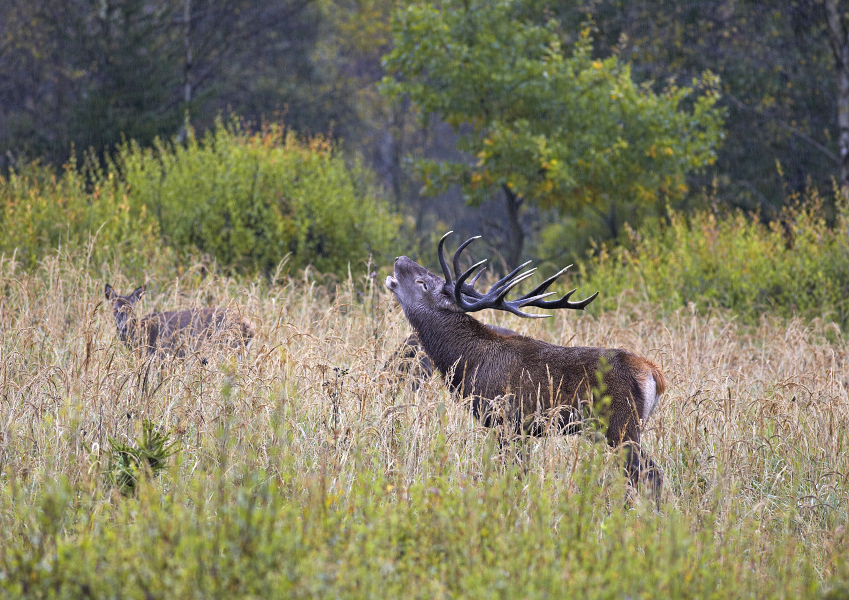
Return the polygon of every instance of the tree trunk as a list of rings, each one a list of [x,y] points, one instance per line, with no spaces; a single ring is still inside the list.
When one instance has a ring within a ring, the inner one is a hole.
[[[405,174],[403,166],[405,143],[406,115],[408,109],[407,104],[410,100],[406,99],[397,105],[390,107],[389,127],[386,136],[386,142],[389,147],[386,159],[391,187],[396,209],[400,211],[404,198],[404,180]]]
[[[193,95],[191,74],[193,63],[191,37],[191,0],[185,0],[184,5],[184,37],[185,57],[184,80],[184,97],[185,109],[187,112]]]
[[[522,256],[524,240],[524,233],[519,218],[519,212],[523,199],[514,192],[507,186],[503,184],[502,188],[505,194],[507,213],[508,213],[506,254],[505,258],[508,264],[508,268],[511,269],[520,264]]]
[[[610,205],[609,211],[605,219],[612,240],[617,240],[619,232],[617,221],[617,217],[616,204],[613,200]]]
[[[840,166],[839,175],[839,182],[844,197],[849,197],[849,37],[844,16],[839,12],[838,0],[826,0],[825,4],[827,15],[829,40],[834,55],[837,74],[838,97],[837,98],[839,139],[838,137]]]

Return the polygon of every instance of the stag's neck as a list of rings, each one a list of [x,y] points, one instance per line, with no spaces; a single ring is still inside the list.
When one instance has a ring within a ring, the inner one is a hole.
[[[450,382],[456,389],[463,384],[463,380],[473,377],[484,364],[497,354],[501,360],[505,359],[503,348],[498,349],[498,341],[503,337],[472,317],[465,313],[425,311],[410,311],[407,315],[409,321],[416,331],[422,346],[435,365],[446,377],[453,372]]]

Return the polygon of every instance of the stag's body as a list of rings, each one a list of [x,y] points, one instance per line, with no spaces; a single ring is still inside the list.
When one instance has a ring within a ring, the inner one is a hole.
[[[144,287],[139,287],[128,296],[118,295],[108,283],[105,288],[106,298],[111,301],[119,339],[146,355],[165,354],[181,357],[206,345],[236,348],[249,345],[254,335],[254,326],[234,310],[222,308],[208,308],[150,313],[140,319],[136,318],[133,306],[144,293]]]
[[[580,421],[597,398],[593,397],[594,389],[611,398],[610,405],[599,412],[608,420],[607,439],[612,446],[627,442],[639,443],[641,424],[650,416],[665,385],[662,373],[654,363],[625,350],[588,347],[562,347],[524,336],[499,334],[465,313],[418,313],[407,315],[418,334],[421,344],[452,389],[464,397],[471,397],[473,413],[487,426],[500,425],[502,416],[497,410],[489,410],[485,400],[508,397],[513,424],[525,434],[576,433]],[[604,389],[600,390],[596,375],[603,372]]]
[[[530,293],[514,301],[505,301],[506,293],[531,273],[516,275],[524,265],[497,283],[484,295],[465,282],[480,263],[460,275],[458,255],[472,240],[461,245],[454,257],[455,281],[442,254],[443,238],[438,249],[445,278],[441,278],[406,257],[396,258],[394,275],[387,278],[386,286],[394,292],[427,354],[455,392],[471,399],[472,411],[486,427],[507,426],[516,432],[534,435],[578,433],[583,419],[589,416],[600,417],[607,425],[605,436],[612,447],[628,446],[627,472],[633,484],[644,477],[657,492],[663,476],[652,460],[640,448],[641,431],[665,389],[665,380],[658,365],[626,350],[585,347],[562,347],[520,335],[504,335],[481,323],[466,313],[487,308],[506,310],[525,317],[534,316],[519,310],[524,307],[583,309],[596,295],[578,303],[567,300],[573,291],[557,301],[544,301],[545,291],[560,273],[547,280]],[[599,403],[605,397],[611,399],[607,405]],[[603,385],[599,385],[597,374],[601,374]]]

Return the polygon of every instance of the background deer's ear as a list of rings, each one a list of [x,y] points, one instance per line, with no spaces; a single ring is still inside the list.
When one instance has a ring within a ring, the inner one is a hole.
[[[107,300],[112,300],[115,294],[114,290],[110,284],[106,283],[105,286],[104,290],[105,296]]]
[[[135,303],[141,298],[145,291],[145,286],[143,285],[134,290],[130,295],[128,299],[129,299],[131,303]]]

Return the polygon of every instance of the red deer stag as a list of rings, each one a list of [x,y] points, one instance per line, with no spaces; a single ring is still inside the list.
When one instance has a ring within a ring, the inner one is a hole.
[[[105,296],[111,303],[119,339],[148,355],[167,354],[182,356],[204,344],[236,348],[249,345],[254,335],[254,326],[234,310],[219,308],[209,308],[151,313],[138,320],[134,311],[134,304],[144,295],[144,286],[138,287],[128,296],[119,295],[107,282],[105,286]]]
[[[515,432],[536,435],[578,433],[583,415],[592,414],[607,423],[606,438],[611,447],[626,446],[625,468],[629,481],[634,485],[644,479],[657,495],[662,487],[662,472],[640,446],[641,429],[655,408],[666,384],[661,370],[655,363],[625,350],[588,347],[561,347],[520,335],[504,335],[472,318],[469,313],[489,308],[506,311],[522,317],[535,318],[550,316],[523,312],[524,307],[583,310],[599,293],[577,302],[568,300],[576,290],[572,290],[557,300],[544,300],[554,292],[545,292],[568,267],[547,279],[530,292],[513,300],[506,300],[507,294],[518,284],[532,275],[535,269],[520,273],[531,261],[524,263],[496,283],[484,294],[474,288],[481,271],[469,282],[471,275],[487,261],[481,261],[461,273],[459,258],[462,251],[479,236],[471,238],[458,247],[453,258],[453,275],[444,256],[443,247],[449,231],[438,243],[438,255],[444,278],[436,275],[404,255],[395,259],[393,275],[387,277],[385,286],[393,292],[428,356],[444,376],[450,387],[462,397],[470,397],[472,413],[487,427],[506,425],[515,428]],[[506,402],[506,410],[500,414],[491,407],[498,398]],[[598,396],[601,386],[610,403],[602,405]],[[602,373],[604,386],[598,385],[597,373]]]

